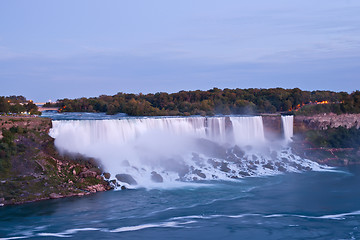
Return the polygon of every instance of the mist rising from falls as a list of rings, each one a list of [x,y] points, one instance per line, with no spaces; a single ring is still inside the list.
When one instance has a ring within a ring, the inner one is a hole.
[[[317,168],[316,164],[302,159],[292,154],[289,148],[285,148],[280,144],[270,144],[266,141],[262,119],[259,115],[249,117],[193,117],[135,118],[112,120],[89,120],[53,121],[53,127],[49,135],[55,138],[55,145],[61,151],[73,153],[80,153],[100,160],[105,170],[120,182],[128,187],[160,187],[172,186],[184,182],[196,180],[226,180],[248,176],[255,176],[272,174],[283,172]],[[292,125],[290,130],[290,121],[286,118],[284,126],[286,130],[286,138],[292,136]]]

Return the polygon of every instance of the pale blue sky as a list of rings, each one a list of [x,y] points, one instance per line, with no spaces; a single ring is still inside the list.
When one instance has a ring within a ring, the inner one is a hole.
[[[350,92],[360,88],[360,0],[254,0],[250,1],[234,0],[134,0],[130,1],[118,0],[0,0],[0,95],[21,94],[36,101],[44,101],[49,99],[86,97],[121,92],[145,93],[162,91],[175,92],[182,90],[206,90],[214,87],[225,88],[263,88],[278,87],[291,88],[298,87],[305,90],[319,89]]]

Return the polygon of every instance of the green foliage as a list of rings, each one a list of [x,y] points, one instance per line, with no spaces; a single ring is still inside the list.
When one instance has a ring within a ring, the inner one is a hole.
[[[222,89],[214,88],[207,91],[182,91],[170,94],[164,92],[160,92],[153,94],[126,94],[120,92],[113,96],[102,95],[96,98],[64,99],[60,100],[55,104],[47,104],[48,107],[53,106],[60,107],[60,111],[69,112],[105,112],[108,114],[125,113],[132,116],[147,115],[147,116],[162,115],[181,115],[186,116],[190,115],[241,114],[271,113],[280,112],[287,112],[296,109],[305,104],[310,104],[298,113],[301,114],[311,114],[323,112],[332,112],[339,113],[360,111],[360,98],[356,92],[350,95],[343,92],[338,93],[329,91],[303,91],[297,88],[293,89],[271,88],[273,89]],[[337,104],[312,105],[311,102],[320,102],[326,101]]]
[[[341,105],[343,113],[344,112],[351,113],[360,113],[360,91],[356,91],[351,94],[346,96],[344,96],[344,100],[342,106]]]
[[[26,112],[26,110],[25,106],[18,103],[11,105],[10,106],[9,112],[10,111],[12,113],[19,113]]]
[[[304,106],[299,110],[295,112],[297,116],[298,115],[304,115],[309,116],[320,113],[331,113],[340,114],[345,113],[342,109],[342,105],[339,103],[336,103],[332,104],[312,104]]]
[[[0,97],[0,112],[7,113],[9,112],[10,106],[9,102],[4,98],[6,97]]]
[[[326,130],[316,130],[318,131],[313,130],[306,133],[306,139],[316,147],[337,148],[358,148],[360,145],[360,129],[356,129],[355,127],[349,129],[342,127],[336,128],[330,128]]]
[[[12,113],[19,114],[17,113],[27,112],[31,114],[38,115],[42,113],[38,111],[38,107],[31,101],[27,101],[25,97],[21,96],[10,96],[8,97],[0,97],[0,113]]]
[[[9,158],[16,152],[16,146],[14,142],[14,135],[10,130],[6,130],[4,127],[2,130],[2,134],[3,138],[0,141],[0,176],[6,174],[11,166]]]
[[[25,106],[26,111],[29,113],[33,115],[41,115],[41,112],[38,111],[38,107],[31,101],[29,101]]]

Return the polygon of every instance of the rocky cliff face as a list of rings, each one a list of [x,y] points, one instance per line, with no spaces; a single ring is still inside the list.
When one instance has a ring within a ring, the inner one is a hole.
[[[327,114],[321,114],[310,116],[294,116],[294,133],[299,133],[304,132],[308,130],[325,130],[328,128],[336,128],[341,126],[347,128],[356,127],[358,130],[360,127],[360,114],[345,114],[339,115],[332,113]],[[282,132],[281,115],[262,115],[265,132],[269,137],[273,136],[282,137]]]
[[[294,116],[294,134],[293,141],[291,145],[294,153],[304,158],[315,161],[321,164],[325,164],[331,166],[343,166],[356,165],[360,164],[360,146],[338,147],[338,148],[319,146],[318,143],[311,140],[316,136],[320,137],[322,132],[329,128],[334,130],[341,126],[349,129],[353,127],[360,128],[360,114],[345,114],[341,115],[331,114],[318,114],[320,115],[308,116]],[[266,130],[266,137],[271,140],[271,138],[281,138],[283,133],[281,121],[281,116],[264,115],[263,118],[264,129]],[[309,139],[309,134],[312,136]]]
[[[47,134],[51,126],[51,120],[42,118],[28,118],[8,117],[0,116],[0,206],[6,204],[15,204],[39,200],[66,197],[67,196],[79,196],[110,189],[108,182],[104,181],[101,175],[102,171],[97,166],[96,161],[80,156],[60,156],[54,147],[54,140]]]
[[[346,114],[338,115],[331,113],[327,114],[320,114],[312,116],[296,116],[294,123],[294,131],[303,131],[307,129],[322,130],[329,128],[336,128],[341,126],[347,128],[355,127],[360,129],[360,114]]]
[[[296,116],[294,120],[294,133],[296,133],[292,146],[294,152],[298,155],[322,164],[326,164],[332,166],[343,166],[356,165],[360,164],[360,145],[355,140],[351,140],[353,144],[348,146],[336,147],[322,146],[321,143],[325,141],[328,135],[322,135],[327,131],[331,130],[333,132],[338,133],[336,138],[344,142],[346,140],[340,130],[334,128],[343,127],[349,129],[353,127],[360,128],[360,114],[346,114],[338,115],[331,113],[329,114],[322,114],[311,116]]]
[[[264,115],[262,116],[263,122],[263,124],[265,132],[265,137],[270,140],[274,139],[278,139],[283,137],[283,132],[281,120],[281,116],[279,115]]]

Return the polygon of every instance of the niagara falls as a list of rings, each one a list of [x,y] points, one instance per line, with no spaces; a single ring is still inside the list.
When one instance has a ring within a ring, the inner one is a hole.
[[[266,140],[265,133],[261,116],[235,116],[233,117],[191,117],[181,118],[177,117],[147,118],[129,118],[114,120],[53,120],[53,127],[50,131],[50,135],[55,139],[55,145],[60,151],[74,154],[79,153],[99,160],[105,171],[114,177],[110,180],[116,180],[119,186],[123,186],[127,188],[138,187],[153,188],[175,185],[196,180],[228,180],[240,178],[247,176],[257,176],[270,175],[283,172],[295,172],[305,170],[322,169],[322,167],[313,162],[304,160],[292,153],[287,144],[291,139],[293,132],[293,116],[281,116],[283,136],[276,143]]]
[[[163,239],[199,236],[206,230],[208,239],[219,239],[228,234],[231,239],[240,236],[261,239],[291,238],[295,230],[300,239],[321,236],[343,236],[343,232],[355,232],[360,213],[357,207],[360,197],[360,193],[355,184],[358,180],[357,168],[337,168],[315,162],[297,154],[297,138],[299,121],[292,115],[249,115],[168,117],[130,117],[123,114],[114,115],[80,112],[57,113],[49,111],[43,113],[43,118],[52,118],[49,133],[59,154],[76,159],[78,155],[93,159],[98,165],[103,177],[113,190],[79,198],[55,199],[50,202],[37,202],[30,204],[31,208],[25,205],[6,209],[0,213],[4,221],[0,229],[8,235],[3,239],[32,238],[115,238],[119,236],[127,238],[146,237]],[[28,215],[20,223],[22,231],[4,231],[24,210]],[[76,166],[67,173],[84,180],[92,170],[81,170]],[[336,229],[326,228],[334,223],[339,224]],[[345,198],[347,205],[340,204]]]
[[[214,0],[140,0],[136,1],[114,0],[0,1],[0,240],[49,240],[69,239],[92,240],[153,240],[286,240],[290,239],[307,240],[360,240],[360,0],[291,0],[218,1]]]

